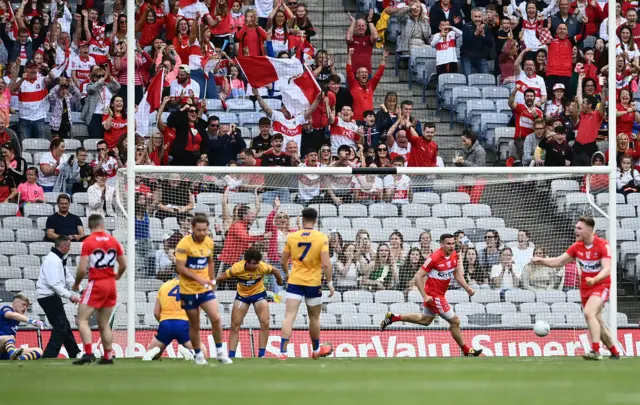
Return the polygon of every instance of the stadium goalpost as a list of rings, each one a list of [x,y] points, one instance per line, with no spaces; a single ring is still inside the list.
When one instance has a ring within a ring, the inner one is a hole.
[[[539,167],[505,168],[501,167],[461,168],[454,167],[436,168],[404,168],[390,169],[384,168],[370,169],[293,167],[289,168],[231,167],[187,167],[165,166],[140,166],[135,164],[135,125],[127,125],[128,144],[126,177],[121,169],[118,175],[118,195],[127,201],[120,207],[126,211],[126,249],[128,260],[128,270],[126,274],[127,310],[126,357],[136,357],[136,330],[137,326],[136,295],[136,246],[134,242],[135,230],[135,185],[137,176],[162,177],[174,173],[191,175],[197,177],[214,174],[223,175],[243,175],[256,174],[286,176],[305,175],[326,175],[345,176],[375,174],[382,175],[396,174],[409,176],[413,178],[430,178],[440,176],[500,176],[504,178],[510,175],[517,177],[523,181],[535,181],[565,176],[576,178],[577,176],[608,175],[607,239],[611,242],[611,290],[609,306],[610,313],[609,323],[613,339],[618,341],[617,302],[617,264],[618,260],[616,241],[617,222],[616,207],[616,163],[615,159],[616,143],[616,102],[609,102],[609,117],[615,117],[609,120],[609,165],[600,167],[571,167],[555,168]],[[128,63],[127,112],[130,121],[135,115],[135,63]],[[127,59],[135,60],[135,48],[130,40],[135,37],[135,24],[128,24],[129,45],[127,51]],[[608,78],[609,88],[609,100],[615,100],[615,69],[610,69]],[[128,2],[126,12],[132,22],[136,11],[134,2]],[[594,211],[604,214],[590,197],[587,203]],[[609,7],[609,21],[615,21],[615,7]],[[615,24],[609,24],[609,37],[615,38]],[[609,47],[609,61],[615,60],[615,47]],[[569,244],[564,243],[557,249],[565,249]],[[432,235],[433,239],[437,239],[440,235]]]

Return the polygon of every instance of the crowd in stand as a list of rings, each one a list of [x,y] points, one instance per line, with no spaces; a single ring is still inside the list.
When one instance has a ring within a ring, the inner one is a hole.
[[[465,75],[493,72],[499,84],[509,89],[515,135],[507,164],[558,166],[602,164],[615,155],[598,148],[598,142],[607,138],[607,70],[616,68],[618,189],[626,195],[640,188],[640,117],[633,98],[638,86],[640,30],[635,2],[615,2],[617,36],[610,39],[606,30],[608,2],[559,0],[522,2],[498,0],[420,2],[416,0],[384,0],[367,12],[353,16],[345,34],[346,64],[338,67],[336,56],[319,48],[307,6],[294,0],[205,0],[136,1],[135,22],[127,19],[124,0],[72,3],[61,0],[23,0],[17,7],[0,0],[0,61],[4,80],[0,81],[0,138],[4,160],[0,160],[0,202],[41,203],[45,192],[87,193],[90,212],[116,216],[115,179],[117,169],[127,166],[127,148],[135,147],[136,165],[242,166],[433,167],[449,164],[463,167],[486,166],[485,142],[469,129],[462,132],[462,151],[449,163],[440,158],[435,123],[419,121],[413,114],[413,103],[389,91],[379,107],[373,102],[389,56],[389,21],[397,20],[400,28],[394,51],[408,57],[419,47],[435,48],[438,75],[460,72]],[[344,286],[355,283],[372,290],[384,287],[411,288],[405,276],[429,253],[430,246],[404,247],[401,234],[375,249],[358,239],[354,244],[331,243],[334,260]],[[307,64],[324,92],[304,112],[293,116],[281,101],[280,84],[252,89],[234,58],[239,55],[296,58]],[[295,203],[307,204],[387,201],[400,207],[412,200],[412,186],[408,176],[342,178],[323,184],[317,175],[300,177]],[[137,183],[137,219],[176,217],[184,232],[198,192],[249,189],[260,181],[228,176],[219,190],[174,179],[151,184]],[[478,268],[476,283],[498,286],[544,285],[562,289],[568,282],[553,271],[546,277],[528,279],[525,265],[512,272],[506,265],[520,248],[541,255],[521,244],[491,255],[491,265]],[[126,114],[127,64],[135,64],[135,103],[140,104],[154,76],[164,73],[163,97],[153,125],[135,125],[150,131],[137,134],[135,145],[127,145],[126,132],[133,119]],[[271,250],[277,251],[281,235],[288,232],[289,221],[275,210],[264,235],[250,237],[245,228],[255,220],[256,211],[246,206],[224,212],[221,233],[243,243],[225,244],[225,250],[267,239]],[[251,99],[264,113],[249,144],[246,129],[223,119],[230,100]],[[32,169],[20,155],[22,139],[51,138],[50,151],[41,155]],[[270,188],[266,179],[265,190],[255,188],[258,202],[275,205],[294,201],[286,188]],[[64,144],[81,122],[92,139],[98,139],[95,150],[82,147],[69,151]],[[152,266],[160,273],[171,267],[177,236],[168,235]],[[487,258],[487,252],[464,249],[471,275]],[[372,64],[373,51],[382,42],[384,49],[377,69]],[[229,264],[239,256],[237,251],[222,252],[221,262]],[[616,46],[615,67],[610,69],[607,47]],[[127,38],[127,24],[135,24],[136,38]],[[135,60],[126,59],[127,46],[135,46]],[[480,200],[471,190],[472,203]]]

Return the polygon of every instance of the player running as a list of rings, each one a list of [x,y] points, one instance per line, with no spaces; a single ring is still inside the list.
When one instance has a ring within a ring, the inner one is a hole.
[[[44,351],[40,348],[16,348],[16,338],[19,324],[23,322],[30,324],[42,329],[43,325],[42,321],[28,318],[24,316],[30,304],[30,300],[24,296],[19,294],[14,297],[11,306],[6,306],[0,307],[0,360],[32,360],[39,359],[42,355]]]
[[[451,335],[462,351],[463,355],[469,357],[477,357],[482,353],[482,349],[469,348],[464,342],[460,328],[460,320],[448,303],[445,297],[452,277],[456,280],[461,287],[466,290],[469,296],[473,296],[476,292],[465,282],[463,265],[455,250],[455,237],[450,234],[441,234],[440,239],[440,248],[431,254],[415,275],[415,283],[424,301],[423,312],[399,315],[388,312],[381,324],[381,330],[395,322],[402,321],[427,326],[431,324],[438,314],[450,324]],[[423,284],[424,277],[428,278]]]
[[[117,301],[117,295],[116,280],[119,280],[126,270],[127,262],[121,244],[104,230],[104,218],[98,214],[94,214],[88,217],[88,225],[91,233],[83,242],[74,285],[71,290],[79,291],[80,284],[83,279],[88,268],[89,282],[82,295],[78,309],[77,324],[84,347],[84,353],[81,358],[73,362],[74,365],[81,365],[94,362],[96,358],[93,353],[92,334],[89,324],[89,319],[93,313],[97,311],[97,320],[103,346],[103,357],[97,363],[102,365],[113,364],[112,338],[112,332],[109,321]],[[114,268],[117,262],[118,270],[117,275]]]
[[[231,315],[231,329],[229,337],[229,357],[234,358],[237,350],[239,331],[250,306],[253,305],[260,324],[259,348],[258,357],[265,357],[269,333],[270,316],[263,276],[269,274],[273,274],[278,285],[282,286],[284,283],[279,270],[262,261],[262,253],[255,249],[248,249],[244,254],[244,260],[236,263],[230,268],[216,278],[216,284],[235,277],[238,281],[237,286],[237,293]]]
[[[143,361],[157,360],[160,359],[165,349],[174,339],[179,343],[178,352],[183,355],[185,360],[193,360],[194,356],[190,350],[192,347],[189,336],[189,322],[185,311],[181,308],[180,297],[179,280],[175,278],[165,282],[160,288],[156,298],[154,310],[154,316],[159,323],[157,333],[150,343],[147,352],[143,357]]]
[[[557,257],[551,258],[533,257],[532,263],[554,268],[562,267],[576,258],[581,270],[580,293],[583,311],[590,334],[592,345],[591,351],[582,355],[585,360],[603,360],[599,352],[601,340],[611,352],[610,358],[614,360],[620,359],[620,355],[614,343],[609,330],[602,316],[604,304],[609,298],[611,262],[609,243],[594,233],[595,221],[589,217],[580,217],[575,226],[575,232],[576,242],[569,247],[566,252]]]
[[[214,246],[213,240],[208,236],[209,230],[209,221],[206,215],[199,213],[194,215],[191,222],[192,228],[192,234],[184,237],[178,244],[176,248],[176,269],[179,276],[180,296],[183,308],[186,312],[189,322],[189,335],[195,354],[195,364],[200,365],[208,364],[201,347],[200,328],[200,308],[202,308],[208,316],[212,325],[212,333],[216,343],[217,359],[221,364],[232,364],[231,360],[222,346],[222,331],[220,315],[218,311],[218,304],[212,288],[215,283],[213,258]]]
[[[317,359],[332,354],[332,348],[330,344],[320,345],[320,317],[322,301],[321,283],[323,272],[326,279],[330,298],[335,292],[332,280],[332,267],[330,261],[327,236],[318,231],[314,230],[318,215],[317,211],[312,208],[304,208],[302,212],[302,229],[288,235],[281,258],[281,264],[288,277],[288,282],[286,298],[285,318],[282,325],[281,334],[281,341],[279,359],[287,360],[287,345],[291,335],[293,324],[298,312],[299,305],[304,296],[306,302],[309,320],[309,332],[312,342],[312,358]],[[289,261],[290,257],[292,261],[292,268],[289,274]]]

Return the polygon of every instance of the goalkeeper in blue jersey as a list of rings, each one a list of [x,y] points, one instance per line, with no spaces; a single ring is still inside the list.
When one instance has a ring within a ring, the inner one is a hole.
[[[11,306],[4,306],[0,308],[0,360],[35,360],[41,357],[43,353],[42,348],[16,348],[16,336],[19,324],[23,322],[42,328],[43,324],[42,321],[28,318],[24,315],[30,304],[29,298],[19,294],[14,297]]]

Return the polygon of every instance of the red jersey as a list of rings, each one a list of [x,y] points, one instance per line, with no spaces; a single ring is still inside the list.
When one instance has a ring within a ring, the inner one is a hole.
[[[111,149],[115,148],[121,136],[127,132],[127,119],[120,116],[114,116],[112,119],[111,128],[107,131],[106,129],[104,132],[104,140],[107,144],[108,148]],[[109,118],[109,114],[104,114],[102,121],[103,123]]]
[[[408,154],[408,167],[436,167],[438,154],[438,145],[434,140],[429,141],[422,136],[414,135],[412,131],[408,131],[408,135],[411,146],[411,153]]]
[[[536,118],[543,118],[544,116],[543,112],[535,106],[533,110],[529,110],[525,104],[517,104],[516,108],[514,109],[516,130],[515,130],[514,139],[525,138],[530,134],[534,132],[533,123]]]
[[[371,75],[372,71],[372,55],[374,44],[372,44],[370,35],[365,34],[361,36],[357,35],[353,35],[352,41],[347,41],[348,50],[353,48],[354,52],[352,56],[352,65],[354,73],[361,67],[365,67]]]
[[[453,251],[451,255],[447,257],[444,254],[443,250],[439,248],[429,256],[421,268],[426,272],[428,277],[425,283],[425,291],[429,296],[438,297],[444,296],[448,288],[454,272],[458,264],[458,257],[457,252]]]
[[[590,287],[586,285],[586,277],[594,277],[602,270],[601,259],[610,258],[610,249],[607,241],[595,235],[592,245],[587,246],[582,242],[576,242],[567,249],[566,253],[574,259],[575,257],[582,270],[581,274],[580,289],[588,289],[596,286]],[[609,276],[596,285],[601,286],[610,286],[610,278]]]
[[[94,232],[85,239],[82,244],[81,255],[89,257],[89,280],[115,278],[115,272],[114,267],[116,263],[116,259],[124,255],[122,246],[114,237],[104,232]]]

